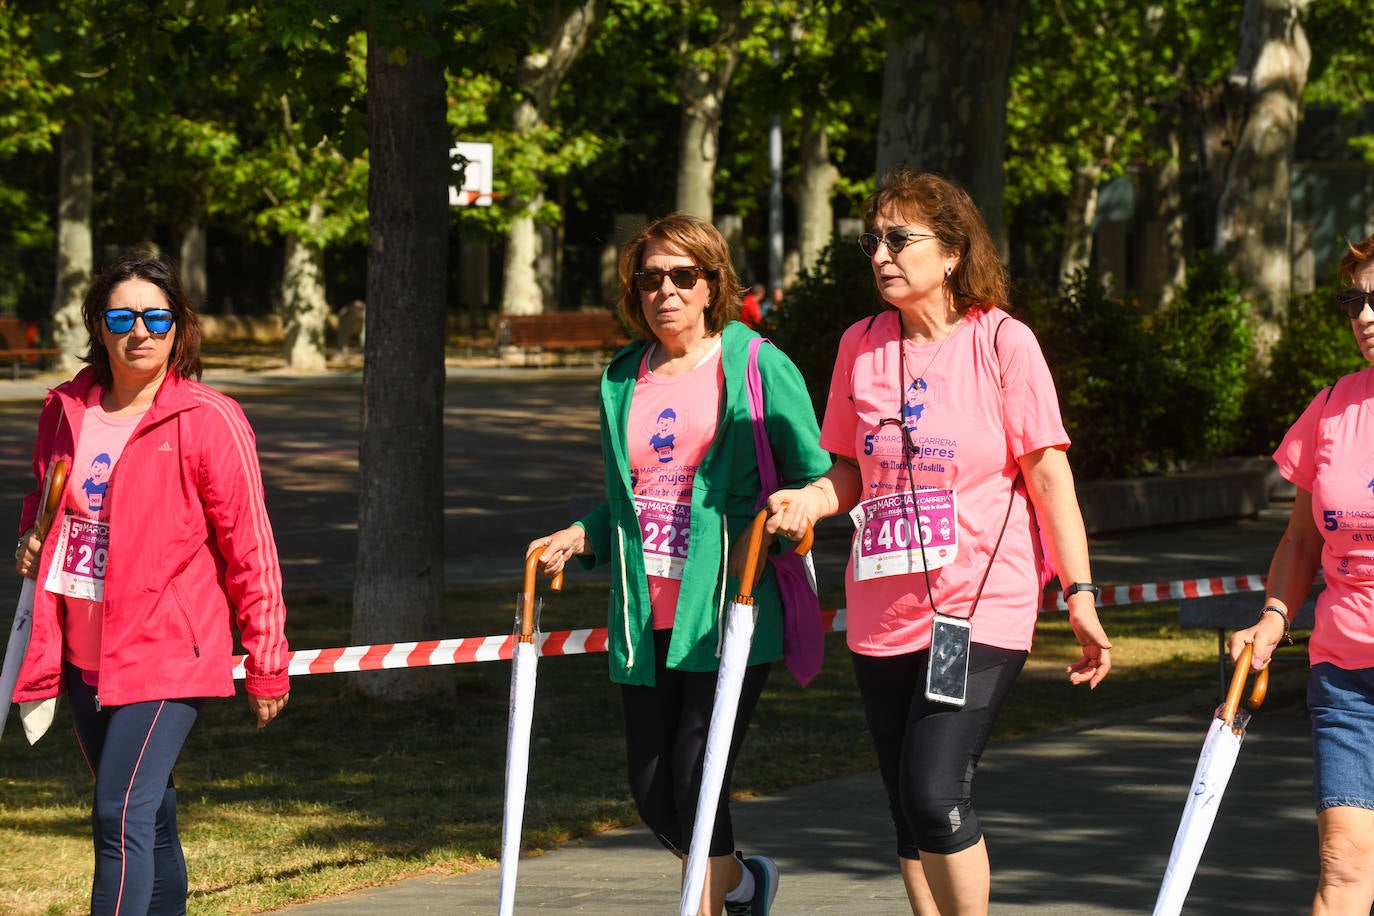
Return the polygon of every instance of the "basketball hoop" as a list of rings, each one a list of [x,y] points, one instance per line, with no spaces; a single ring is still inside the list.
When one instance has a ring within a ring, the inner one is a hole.
[[[457,142],[450,152],[450,161],[455,172],[462,172],[461,187],[449,186],[450,206],[491,206],[495,195],[493,191],[493,147],[491,143],[479,142]]]

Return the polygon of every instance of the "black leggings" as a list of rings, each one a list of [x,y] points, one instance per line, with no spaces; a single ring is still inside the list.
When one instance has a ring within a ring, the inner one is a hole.
[[[924,691],[929,649],[888,658],[851,654],[896,831],[900,858],[917,859],[921,851],[950,855],[975,845],[983,835],[972,804],[972,779],[1003,701],[1028,656],[1026,652],[1002,649],[973,643],[971,648],[965,707],[957,708],[925,700]]]
[[[685,853],[690,847],[718,672],[687,672],[669,669],[665,666],[671,629],[655,632],[655,687],[622,685],[629,783],[639,814],[661,843],[671,851]],[[746,667],[709,853],[712,857],[729,855],[736,850],[729,807],[731,777],[752,714],[769,675],[771,663]]]

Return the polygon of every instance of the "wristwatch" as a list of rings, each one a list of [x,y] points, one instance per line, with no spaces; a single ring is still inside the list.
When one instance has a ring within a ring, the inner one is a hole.
[[[1086,583],[1078,582],[1070,585],[1065,591],[1064,596],[1066,600],[1079,592],[1091,592],[1094,598],[1095,605],[1100,597],[1101,588],[1091,583]]]

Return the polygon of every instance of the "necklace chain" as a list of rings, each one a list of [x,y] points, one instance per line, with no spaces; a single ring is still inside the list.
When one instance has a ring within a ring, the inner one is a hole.
[[[925,387],[924,376],[931,368],[948,340],[953,337],[962,321],[962,315],[951,328],[948,334],[940,342],[934,353],[920,374],[912,374],[913,381],[918,382],[920,387]],[[907,358],[907,350],[904,337],[901,343],[901,355],[903,364],[910,375],[911,371]]]

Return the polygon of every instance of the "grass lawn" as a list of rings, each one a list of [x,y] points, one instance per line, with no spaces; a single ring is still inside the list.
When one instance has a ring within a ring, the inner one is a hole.
[[[263,731],[254,729],[244,697],[208,703],[176,768],[181,833],[191,877],[191,914],[254,913],[428,871],[457,872],[493,865],[499,851],[510,668],[506,661],[452,666],[450,693],[436,701],[386,705],[358,694],[347,674],[296,678],[285,715]],[[524,838],[527,848],[547,847],[597,830],[636,821],[624,778],[619,698],[606,673],[605,654],[543,658],[539,671]],[[36,747],[27,747],[14,720],[0,754],[0,912],[15,914],[85,913],[90,878],[89,775],[77,750],[64,704],[51,731]],[[1078,654],[1064,614],[1047,614],[1040,623],[1035,652],[1004,710],[996,741],[1217,684],[1214,635],[1178,630],[1174,603],[1103,610],[1117,668],[1097,691],[1069,687],[1063,668]],[[776,666],[734,779],[737,794],[766,793],[804,782],[875,767],[841,633],[829,635],[826,666],[810,687],[800,690],[782,666]],[[453,591],[444,635],[482,635],[510,632],[518,585]],[[298,594],[290,603],[290,635],[296,648],[344,645],[350,613],[346,598]],[[605,586],[581,584],[545,596],[545,630],[602,625],[605,618]]]

